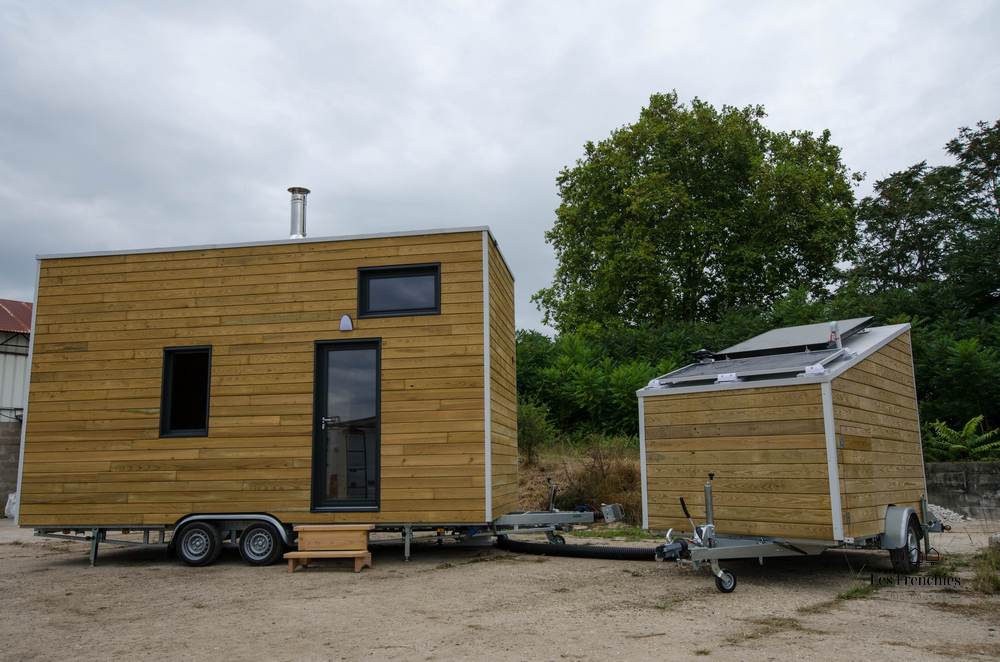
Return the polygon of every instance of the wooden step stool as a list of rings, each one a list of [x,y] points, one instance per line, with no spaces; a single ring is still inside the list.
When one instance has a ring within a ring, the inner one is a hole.
[[[368,539],[370,531],[374,529],[374,525],[298,525],[293,528],[298,535],[298,551],[288,552],[283,557],[288,560],[288,572],[294,572],[298,566],[307,567],[313,559],[328,558],[354,558],[354,572],[360,572],[363,567],[373,567],[371,554],[368,549]]]

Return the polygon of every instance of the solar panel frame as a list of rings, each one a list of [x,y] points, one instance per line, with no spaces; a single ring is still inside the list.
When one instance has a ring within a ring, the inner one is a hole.
[[[721,360],[744,357],[783,354],[800,352],[806,349],[819,350],[830,348],[829,336],[830,332],[830,322],[820,323],[773,329],[714,353],[715,357]],[[841,342],[855,334],[862,331],[873,323],[874,317],[868,316],[837,321]]]
[[[805,372],[808,367],[818,364],[824,366],[844,355],[846,350],[839,348],[817,351],[809,351],[792,354],[788,353],[754,357],[746,357],[702,363],[691,364],[656,379],[660,385],[675,385],[696,382],[717,381],[720,375],[732,375],[737,379]]]

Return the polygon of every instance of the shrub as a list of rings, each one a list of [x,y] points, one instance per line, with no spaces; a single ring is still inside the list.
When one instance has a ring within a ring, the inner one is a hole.
[[[973,582],[976,589],[982,593],[993,594],[1000,593],[1000,550],[991,546],[977,554],[973,562],[975,575]]]
[[[537,460],[538,447],[557,440],[559,433],[549,418],[549,411],[545,406],[526,399],[518,399],[518,449],[527,464],[534,464]]]
[[[954,430],[942,421],[934,421],[927,424],[924,430],[924,447],[926,460],[934,462],[957,461],[977,461],[1000,460],[1000,428],[984,433],[980,432],[983,419],[981,415],[971,419],[959,430]]]
[[[619,503],[623,506],[626,523],[638,525],[641,519],[641,501],[640,472],[638,460],[629,450],[629,443],[627,439],[593,439],[581,464],[567,464],[562,477],[558,482],[560,490],[556,498],[557,507],[564,510],[573,510],[580,504],[599,510],[601,503]]]

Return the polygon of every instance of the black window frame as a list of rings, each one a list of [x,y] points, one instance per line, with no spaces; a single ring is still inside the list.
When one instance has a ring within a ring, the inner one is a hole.
[[[382,421],[381,396],[382,361],[382,338],[378,337],[343,340],[319,340],[314,342],[313,442],[310,499],[310,512],[381,512],[381,425]],[[343,499],[335,501],[324,499],[325,463],[319,459],[326,451],[326,441],[321,419],[325,410],[328,384],[328,373],[325,362],[326,352],[329,348],[350,349],[374,349],[376,363],[375,392],[377,451],[374,456],[376,482],[374,499],[354,500]]]
[[[160,422],[160,438],[187,437],[204,437],[208,436],[210,420],[212,359],[212,345],[200,345],[198,346],[186,346],[166,347],[163,351],[163,363],[161,383]],[[172,378],[173,364],[172,357],[178,354],[189,354],[192,353],[207,353],[207,375],[205,413],[205,427],[188,429],[170,429],[169,425],[172,403],[172,399],[170,386]]]
[[[359,319],[388,317],[441,315],[441,271],[439,262],[418,264],[363,267],[358,269],[357,280],[358,299],[357,304],[357,315]],[[425,276],[433,273],[435,293],[433,307],[370,311],[368,308],[370,301],[369,281],[380,276],[387,277]]]

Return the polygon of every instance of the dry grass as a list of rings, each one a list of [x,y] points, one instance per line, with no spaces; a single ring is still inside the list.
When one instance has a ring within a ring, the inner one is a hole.
[[[626,523],[636,525],[641,517],[641,501],[640,470],[637,458],[626,449],[597,445],[589,448],[581,463],[564,464],[561,477],[556,478],[561,487],[555,503],[562,509],[573,509],[580,505],[587,505],[598,511],[602,503],[620,503],[624,510]]]
[[[996,659],[997,653],[997,647],[995,643],[985,644],[981,643],[965,644],[938,644],[929,646],[929,650],[944,656],[958,659],[975,657],[979,657],[987,659]]]
[[[929,566],[924,574],[928,577],[939,579],[946,579],[954,577],[957,566],[949,559],[947,559]]]
[[[735,645],[759,639],[771,637],[782,633],[791,631],[812,634],[824,634],[824,632],[805,627],[797,618],[779,616],[771,616],[760,618],[748,619],[744,622],[749,623],[754,627],[729,636],[725,640],[727,644]]]
[[[880,587],[870,583],[862,583],[861,577],[856,577],[858,583],[836,595],[835,598],[804,606],[797,609],[797,613],[805,615],[813,615],[827,613],[842,605],[845,601],[870,598],[876,594]]]
[[[551,478],[558,486],[556,505],[561,510],[573,510],[582,505],[599,510],[601,503],[621,503],[625,513],[625,522],[634,526],[638,524],[641,517],[641,500],[640,471],[636,450],[621,444],[595,442],[583,450],[571,446],[549,449],[540,455],[535,465],[522,464],[519,471],[520,507],[526,511],[548,508],[548,488],[545,478]]]
[[[990,594],[1000,593],[1000,549],[992,547],[983,550],[974,556],[972,563],[974,573],[973,582],[973,587],[981,593]]]
[[[874,596],[878,591],[880,586],[865,579],[860,572],[855,576],[856,585],[843,591],[836,596],[836,601],[843,601],[859,599],[866,599]]]
[[[804,615],[812,615],[828,613],[829,612],[840,604],[840,600],[835,599],[831,600],[827,600],[813,604],[804,606],[797,609],[796,612]]]
[[[992,622],[1000,622],[1000,603],[986,599],[973,602],[939,601],[926,603],[927,606],[936,610],[947,612],[969,618],[976,618]]]
[[[570,534],[574,536],[586,538],[613,539],[621,539],[629,541],[652,540],[659,540],[661,536],[650,533],[638,527],[630,526],[596,526],[592,528],[571,531]]]
[[[952,643],[925,645],[903,640],[891,640],[884,643],[888,645],[909,648],[922,653],[931,652],[948,658],[961,659],[971,659],[975,658],[996,659],[996,645],[992,643],[988,644],[973,643],[973,644]]]
[[[669,611],[674,609],[685,602],[686,602],[686,598],[679,596],[671,596],[652,605],[654,609],[665,611]]]

